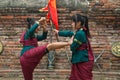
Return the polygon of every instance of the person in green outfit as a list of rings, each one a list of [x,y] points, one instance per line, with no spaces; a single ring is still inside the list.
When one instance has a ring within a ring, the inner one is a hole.
[[[32,18],[27,18],[28,25],[28,29],[24,32],[22,34],[20,39],[20,43],[24,46],[23,47],[20,54],[20,62],[22,69],[23,74],[24,76],[24,80],[33,80],[33,72],[36,67],[44,55],[50,51],[51,50],[57,49],[61,48],[65,46],[69,46],[70,44],[70,42],[57,42],[49,43],[49,44],[47,43],[43,45],[38,46],[38,41],[41,41],[47,38],[47,34],[48,32],[46,27],[47,23],[46,25],[46,20],[43,18],[39,19],[41,20],[36,21]],[[41,35],[37,34],[39,35],[35,35],[35,33],[39,33],[38,32],[42,27],[43,29],[43,34]]]
[[[66,30],[59,31],[55,29],[53,30],[57,35],[67,37],[72,37],[70,48],[70,50],[72,51],[72,55],[71,64],[72,62],[71,70],[71,74],[69,80],[92,80],[92,71],[94,62],[94,58],[93,54],[89,40],[90,36],[91,38],[88,25],[88,18],[85,16],[83,16],[79,14],[76,14],[72,16],[72,22],[71,24],[75,30],[75,33],[74,31]]]

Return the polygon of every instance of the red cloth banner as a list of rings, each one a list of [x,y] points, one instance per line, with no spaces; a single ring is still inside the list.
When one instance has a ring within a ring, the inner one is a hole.
[[[51,20],[49,19],[51,19],[53,23],[54,24],[56,29],[58,30],[59,29],[58,24],[58,18],[56,4],[56,0],[49,0],[48,5],[45,7],[39,10],[40,11],[48,11],[47,15],[47,19]]]

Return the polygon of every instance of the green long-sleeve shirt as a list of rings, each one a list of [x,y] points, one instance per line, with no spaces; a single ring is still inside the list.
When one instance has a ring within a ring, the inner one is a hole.
[[[35,36],[35,31],[37,27],[38,29],[39,24],[35,23],[30,29],[26,31],[24,38],[26,40],[32,38],[37,38],[37,41],[39,41],[43,40],[47,38],[47,33],[49,32],[44,32],[42,33],[44,34]],[[23,49],[22,49],[20,54],[21,56],[27,51],[35,47],[33,46],[23,46]]]
[[[70,50],[72,51],[72,57],[71,62],[73,63],[84,62],[88,61],[88,51],[86,50],[75,50],[83,43],[87,43],[87,39],[84,31],[83,30],[79,30],[74,33],[74,32],[67,30],[63,30],[65,31],[59,31],[58,34],[59,36],[70,37],[74,36],[74,38],[73,42],[70,46]]]

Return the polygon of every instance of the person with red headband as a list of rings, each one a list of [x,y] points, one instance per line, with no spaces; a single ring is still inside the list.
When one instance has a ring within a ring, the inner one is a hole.
[[[69,30],[65,30],[59,31],[55,29],[54,30],[54,31],[57,35],[67,37],[72,37],[70,48],[70,49],[72,52],[72,57],[71,61],[72,65],[71,68],[71,72],[69,80],[92,80],[92,71],[94,63],[94,57],[91,46],[89,40],[89,38],[91,38],[88,26],[88,18],[85,16],[83,16],[79,14],[76,14],[72,16],[72,24],[71,24],[73,27],[75,31],[75,32]]]

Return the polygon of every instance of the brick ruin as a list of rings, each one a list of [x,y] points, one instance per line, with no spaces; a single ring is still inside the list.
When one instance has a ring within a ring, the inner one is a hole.
[[[96,80],[100,80],[98,79],[99,75],[104,76],[104,80],[119,80],[120,78],[120,66],[119,61],[120,63],[120,58],[113,55],[111,51],[111,47],[114,42],[120,41],[120,1],[116,0],[116,3],[107,2],[107,0],[101,0],[101,2],[99,5],[95,5],[94,1],[90,3],[89,10],[85,12],[79,9],[77,10],[71,10],[68,8],[58,7],[58,14],[59,24],[60,30],[69,29],[71,29],[70,20],[70,15],[77,13],[82,14],[88,16],[89,20],[89,24],[90,30],[92,37],[91,42],[93,50],[95,56],[98,56],[102,50],[105,50],[104,54],[101,56],[98,62],[102,70],[102,73],[99,71],[97,66],[95,65],[93,70],[94,78]],[[26,23],[26,18],[29,17],[33,17],[37,20],[38,19],[42,16],[46,16],[46,12],[37,12],[38,8],[22,8],[19,7],[15,8],[0,8],[0,41],[2,41],[4,48],[2,55],[0,55],[0,78],[4,80],[3,78],[10,77],[18,77],[22,78],[21,67],[19,61],[19,54],[22,47],[19,42],[20,36],[27,26]],[[35,76],[36,80],[39,78],[41,80],[42,78],[45,80],[64,80],[69,76],[70,72],[70,65],[67,58],[66,54],[66,50],[69,54],[69,56],[71,56],[71,52],[70,52],[68,47],[57,50],[56,49],[55,60],[55,69],[51,70],[47,69],[47,65],[48,61],[47,59],[47,55],[43,57],[43,58],[37,67],[34,73],[34,78]],[[49,34],[46,40],[39,42],[39,45],[45,44],[45,43],[50,41],[50,36]],[[67,39],[63,37],[58,38],[62,41],[66,41]],[[53,37],[53,40],[56,41],[55,37]],[[49,32],[50,31],[50,27],[48,27]]]

